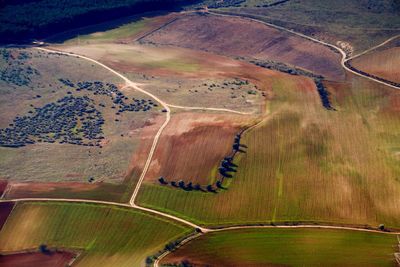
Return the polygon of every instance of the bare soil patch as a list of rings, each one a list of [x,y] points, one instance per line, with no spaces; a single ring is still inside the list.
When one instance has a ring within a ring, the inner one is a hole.
[[[181,180],[195,183],[206,184],[214,179],[217,172],[217,168],[221,160],[231,152],[234,136],[246,123],[247,118],[237,115],[194,113],[183,113],[174,114],[168,126],[165,130],[161,138],[155,153],[147,175],[148,180],[155,180],[162,176],[168,180],[176,181]]]
[[[62,252],[56,251],[58,252],[53,252],[45,254],[38,252],[33,252],[21,253],[9,255],[0,255],[0,266],[7,267],[25,267],[30,266],[53,267],[63,267],[67,265],[75,256],[75,254],[68,252]]]
[[[366,54],[351,61],[351,64],[356,68],[368,73],[382,78],[390,81],[400,83],[400,46],[390,48],[380,51],[376,51]]]
[[[1,202],[0,205],[0,230],[6,221],[14,206],[14,203],[12,202]]]
[[[325,76],[329,79],[335,80],[344,78],[344,72],[340,64],[340,55],[332,50],[324,46],[294,35],[274,29],[263,24],[246,19],[227,17],[222,17],[211,15],[186,15],[141,40],[149,43],[156,44],[176,46],[211,52],[231,56],[238,56],[251,57],[263,60],[271,60],[285,62],[311,71]]]

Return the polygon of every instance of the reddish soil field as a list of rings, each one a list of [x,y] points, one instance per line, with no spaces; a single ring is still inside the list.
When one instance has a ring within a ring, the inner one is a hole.
[[[3,195],[3,194],[7,187],[7,183],[8,184],[7,180],[0,180],[0,196]]]
[[[0,266],[5,267],[32,267],[36,266],[45,267],[64,267],[74,258],[75,254],[68,252],[53,252],[49,254],[45,254],[38,252],[28,252],[26,253],[21,253],[9,255],[0,255]]]
[[[182,181],[204,184],[209,182],[212,175],[212,170],[216,168],[221,160],[231,152],[234,137],[246,123],[246,117],[237,115],[228,115],[197,113],[179,113],[173,115],[170,123],[165,130],[161,138],[147,175],[147,180],[155,180],[162,176],[171,181],[184,180]]]
[[[400,83],[400,46],[390,48],[380,51],[375,51],[364,55],[351,61],[351,64],[355,67],[363,71],[390,81]]]
[[[337,53],[326,47],[289,33],[283,32],[267,26],[261,23],[239,18],[232,18],[209,15],[186,15],[157,31],[143,39],[145,41],[165,45],[169,45],[207,51],[230,56],[238,56],[251,57],[263,60],[270,60],[287,63],[315,72],[333,80],[344,79],[344,71],[340,64],[341,56]]]
[[[12,202],[1,202],[0,205],[0,230],[6,221],[14,206],[14,203]]]

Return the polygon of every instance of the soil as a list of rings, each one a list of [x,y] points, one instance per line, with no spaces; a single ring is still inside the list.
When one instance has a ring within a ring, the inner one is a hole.
[[[226,17],[222,17],[211,15],[185,15],[174,22],[146,37],[142,40],[149,43],[182,47],[211,52],[224,55],[233,56],[251,57],[262,60],[270,60],[288,63],[311,71],[324,76],[329,79],[336,80],[340,80],[344,79],[344,72],[340,64],[341,55],[324,46],[294,35],[281,31],[260,23],[246,19]]]
[[[51,252],[46,254],[38,252],[28,252],[26,253],[22,253],[7,255],[0,255],[0,266],[5,267],[27,267],[31,266],[52,267],[63,267],[67,265],[75,256],[75,254],[68,252]]]

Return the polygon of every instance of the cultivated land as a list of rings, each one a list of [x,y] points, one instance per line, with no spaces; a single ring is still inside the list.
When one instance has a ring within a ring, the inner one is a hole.
[[[20,203],[15,209],[0,232],[0,253],[7,253],[30,249],[37,249],[41,244],[45,244],[50,248],[82,250],[81,256],[75,261],[74,266],[143,266],[146,256],[153,254],[162,249],[166,244],[191,231],[189,228],[139,211],[107,206],[87,204],[45,203]]]
[[[400,72],[399,68],[400,64],[400,37],[399,37],[387,44],[379,48],[354,59],[350,61],[351,65],[365,72],[369,73],[373,75],[393,82],[400,83]]]
[[[270,85],[264,81],[269,80],[269,76],[280,75],[268,70],[264,70],[248,63],[235,61],[229,58],[187,49],[156,47],[140,45],[100,44],[90,44],[92,45],[72,46],[66,45],[54,47],[58,49],[84,55],[94,58],[107,65],[123,73],[132,80],[140,83],[141,87],[172,105],[224,108],[245,112],[259,112],[264,107],[265,97],[262,92]]]
[[[171,121],[165,130],[160,140],[160,144],[156,151],[146,177],[147,180],[154,181],[161,176],[171,181],[177,181],[182,180],[186,182],[199,183],[203,185],[211,184],[215,182],[218,175],[217,169],[220,162],[225,156],[229,156],[232,150],[232,146],[234,137],[241,129],[250,124],[250,119],[242,115],[220,114],[210,114],[201,112],[195,113],[182,112],[174,114]]]
[[[140,204],[184,217],[205,225],[222,224],[244,224],[248,223],[294,221],[308,221],[378,225],[381,221],[392,227],[399,227],[400,193],[398,160],[400,123],[397,115],[399,92],[359,78],[353,78],[352,84],[327,83],[327,87],[332,94],[333,105],[338,111],[327,111],[322,108],[312,82],[300,77],[276,79],[273,84],[273,97],[270,104],[271,112],[260,125],[244,134],[241,142],[248,146],[247,153],[239,154],[235,163],[240,167],[232,179],[228,179],[228,189],[215,194],[206,194],[195,192],[178,191],[166,187],[144,184],[138,198]]]
[[[400,33],[400,17],[398,16],[399,8],[398,3],[396,8],[396,1],[385,1],[353,0],[349,1],[345,0],[332,1],[326,0],[311,0],[299,1],[291,0],[279,5],[262,7],[263,0],[254,0],[261,6],[247,5],[247,7],[245,2],[240,8],[231,7],[217,9],[217,11],[233,13],[257,18],[290,29],[315,37],[320,40],[325,40],[333,44],[337,44],[350,53],[356,54],[376,45],[393,36]]]
[[[386,16],[374,26],[389,28],[361,29],[359,36],[352,15],[340,8],[349,8],[357,14],[369,16],[370,12],[352,7],[353,1],[320,4],[313,0],[299,1],[294,0],[257,10],[298,7],[311,20],[325,19],[320,28],[279,21],[286,30],[242,18],[185,12],[159,16],[151,15],[93,26],[59,36],[63,41],[70,34],[81,37],[48,47],[76,54],[50,53],[38,49],[1,51],[1,105],[7,108],[0,120],[0,143],[6,151],[25,152],[14,163],[7,158],[11,153],[0,153],[0,158],[8,160],[0,169],[5,170],[10,183],[0,180],[0,192],[15,203],[1,203],[0,223],[5,223],[0,232],[0,253],[12,254],[36,250],[42,244],[65,251],[82,252],[74,266],[143,266],[156,258],[153,266],[159,266],[159,258],[177,262],[187,259],[199,265],[209,264],[218,266],[247,265],[293,265],[378,266],[393,265],[398,251],[396,236],[400,227],[400,135],[400,91],[362,73],[346,66],[346,53],[339,48],[289,32],[294,29],[337,45],[350,54],[359,49],[362,36],[369,40],[361,44],[369,45],[396,31],[386,19],[396,21],[385,8],[380,11]],[[270,1],[247,0],[235,12],[249,11],[249,7],[274,4]],[[395,41],[375,49],[372,54],[395,48]],[[323,16],[334,10],[341,10],[333,23]],[[240,150],[231,163],[229,159],[222,161],[237,146]],[[196,239],[172,254],[168,254],[177,244]],[[168,182],[182,180],[177,187],[156,180],[163,175]],[[25,177],[32,173],[37,180],[9,178],[16,174]],[[299,20],[295,11],[284,15],[287,20]],[[37,147],[46,149],[44,153],[51,160],[39,157]],[[87,150],[72,153],[64,147],[76,147]],[[361,21],[371,23],[382,16],[372,16]],[[255,59],[265,67],[246,63]],[[269,22],[264,13],[252,12]],[[248,226],[254,224],[267,224],[256,229]],[[235,0],[216,3],[228,6]],[[224,225],[242,225],[228,230]],[[245,129],[243,133],[233,141],[235,134]],[[376,6],[367,1],[373,13]],[[60,132],[60,119],[66,125]],[[380,55],[375,60],[383,61],[386,57]],[[13,258],[22,261],[26,254]],[[38,199],[15,199],[25,197],[42,198]],[[334,37],[335,30],[344,33]],[[396,72],[386,66],[385,72]],[[365,52],[359,59],[371,55]]]
[[[64,267],[68,265],[75,257],[74,253],[64,252],[49,252],[46,254],[38,252],[28,252],[26,253],[22,253],[7,255],[0,255],[0,266],[7,267],[23,267],[32,266],[53,267]]]
[[[187,262],[194,266],[395,266],[393,254],[397,249],[397,237],[376,233],[362,233],[354,231],[345,231],[314,229],[247,229],[245,230],[230,230],[206,234],[188,243],[161,260],[161,264]]]
[[[141,40],[147,43],[182,47],[211,52],[224,55],[249,57],[262,60],[271,60],[288,63],[311,71],[324,76],[330,79],[339,80],[344,79],[344,72],[340,65],[340,54],[322,45],[308,41],[302,38],[296,36],[267,26],[261,23],[240,18],[224,17],[206,14],[189,14],[178,19]]]

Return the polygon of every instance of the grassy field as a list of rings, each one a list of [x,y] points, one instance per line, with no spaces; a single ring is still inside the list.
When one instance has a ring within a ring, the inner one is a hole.
[[[50,248],[61,248],[79,250],[83,250],[83,253],[76,262],[74,266],[143,266],[146,257],[164,248],[164,245],[189,232],[188,228],[138,211],[121,208],[97,205],[57,203],[21,203],[16,207],[4,226],[0,233],[0,252],[12,252],[27,249],[37,249],[39,245],[45,244]]]
[[[183,246],[162,260],[162,264],[173,263],[179,263],[185,260],[195,266],[391,266],[395,266],[394,252],[397,252],[397,238],[392,235],[376,234],[348,231],[313,229],[248,229],[246,230],[233,230],[206,234]]]
[[[9,50],[17,55],[21,53],[27,53],[31,56],[26,60],[22,68],[30,67],[38,71],[39,75],[33,75],[27,85],[17,85],[10,82],[0,81],[0,104],[2,108],[2,113],[0,117],[0,125],[3,129],[10,124],[16,116],[24,116],[35,107],[40,107],[71,94],[75,96],[88,96],[94,100],[97,105],[101,103],[106,107],[98,107],[105,121],[103,128],[104,135],[103,148],[53,143],[38,143],[19,148],[0,147],[0,177],[18,181],[34,181],[38,182],[59,181],[87,182],[89,177],[93,177],[95,181],[120,182],[124,180],[131,167],[131,160],[134,153],[140,148],[142,128],[147,124],[155,123],[156,117],[159,113],[156,108],[146,112],[137,112],[133,114],[126,112],[117,115],[116,110],[111,108],[113,104],[109,97],[102,95],[96,95],[87,91],[77,91],[61,83],[58,79],[68,79],[75,83],[82,81],[94,81],[109,82],[121,87],[123,83],[116,76],[98,66],[77,58],[47,53],[35,50]],[[147,99],[149,98],[133,90],[128,89],[123,92],[128,98]],[[4,59],[0,65],[2,70],[7,68]]]
[[[259,18],[285,27],[335,43],[339,41],[345,42],[351,46],[344,46],[350,51],[360,52],[368,48],[378,44],[386,39],[399,33],[400,18],[396,12],[395,8],[390,6],[390,3],[395,1],[370,1],[348,0],[333,1],[323,0],[289,1],[283,4],[270,7],[253,7],[262,4],[265,0],[252,0],[244,2],[240,8],[224,8],[231,12],[243,14],[249,14],[253,16],[259,16]],[[252,3],[246,6],[246,2]]]
[[[263,123],[243,136],[242,143],[248,146],[246,153],[237,158],[238,171],[232,179],[227,179],[228,190],[215,194],[207,194],[196,192],[182,192],[163,187],[145,183],[138,197],[138,202],[143,205],[179,215],[203,224],[230,224],[293,221],[311,221],[356,224],[369,224],[373,226],[383,223],[390,227],[400,227],[400,185],[398,177],[400,177],[399,158],[400,146],[399,92],[384,87],[360,78],[353,78],[346,83],[327,83],[328,90],[332,92],[333,105],[338,111],[327,111],[322,108],[313,84],[300,77],[294,77],[283,79],[276,79],[273,85],[273,96],[270,104],[271,114],[266,117]]]

